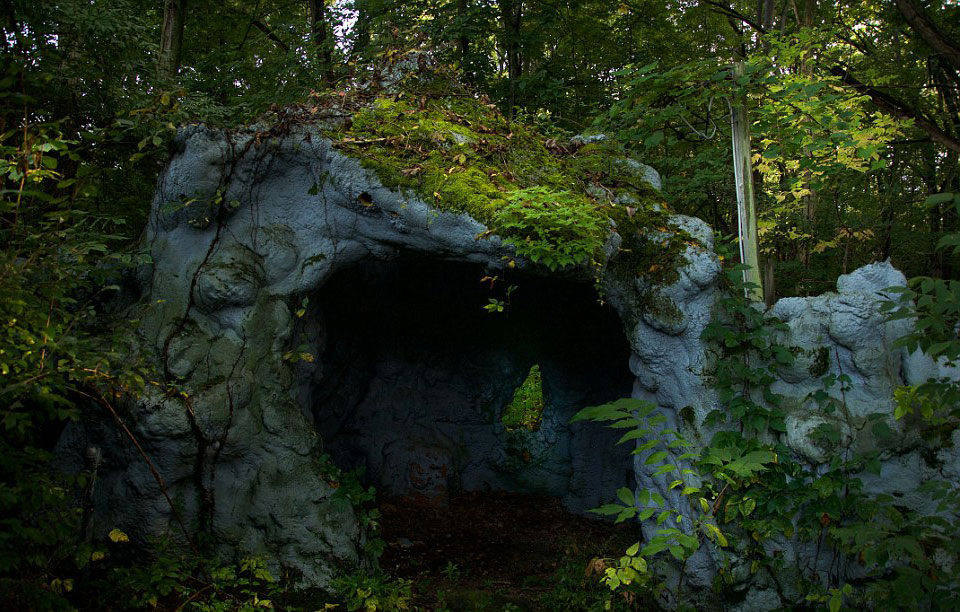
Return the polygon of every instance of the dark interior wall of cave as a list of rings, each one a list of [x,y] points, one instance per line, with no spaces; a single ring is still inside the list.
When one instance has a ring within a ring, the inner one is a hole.
[[[307,314],[302,318],[297,343],[318,358],[300,366],[300,398],[334,462],[344,469],[365,468],[366,479],[385,494],[412,497],[428,503],[441,503],[450,492],[492,490],[546,494],[561,497],[570,511],[583,511],[610,500],[618,487],[633,483],[630,448],[614,445],[620,434],[593,424],[567,422],[578,409],[630,395],[634,379],[628,369],[629,351],[621,323],[612,308],[600,304],[591,285],[508,272],[491,287],[482,266],[434,260],[408,255],[389,262],[370,260],[337,272],[311,300]],[[543,422],[538,431],[506,431],[500,415],[533,364],[541,364],[545,403]],[[506,285],[517,287],[503,313],[489,313],[483,307],[491,297],[502,299]]]

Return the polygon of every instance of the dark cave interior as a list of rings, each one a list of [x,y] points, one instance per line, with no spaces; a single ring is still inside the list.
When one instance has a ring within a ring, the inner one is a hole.
[[[409,254],[390,261],[368,260],[339,271],[312,297],[297,340],[314,350],[318,361],[300,375],[302,401],[324,442],[324,449],[343,470],[364,469],[364,478],[382,493],[429,505],[444,505],[451,494],[472,491],[502,491],[558,496],[569,511],[582,512],[610,500],[618,486],[633,485],[630,447],[614,445],[620,433],[591,423],[568,423],[578,409],[630,395],[634,378],[628,368],[630,350],[615,309],[601,303],[590,284],[528,275],[512,269],[488,274],[481,265],[439,260]],[[507,430],[500,416],[533,364],[541,365],[544,408],[540,428]],[[491,298],[505,301],[508,286],[516,286],[502,312],[485,310]]]

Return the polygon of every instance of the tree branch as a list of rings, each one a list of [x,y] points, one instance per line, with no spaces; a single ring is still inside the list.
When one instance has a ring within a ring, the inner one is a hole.
[[[718,9],[718,12],[727,16],[732,17],[748,25],[753,29],[760,33],[765,33],[765,28],[760,24],[732,8],[726,4],[712,0],[706,0],[706,3]]]
[[[960,70],[960,48],[940,32],[936,25],[919,4],[914,0],[895,0],[896,7],[909,25],[933,50],[951,64],[955,70]]]
[[[841,79],[841,82],[852,87],[858,91],[869,96],[875,105],[886,112],[903,118],[912,119],[916,126],[927,132],[933,140],[956,152],[960,153],[960,140],[942,130],[931,120],[927,118],[919,111],[875,88],[861,82],[854,77],[844,68],[832,67],[829,72]]]
[[[289,46],[280,39],[264,24],[258,20],[252,20],[252,25],[263,32],[266,36],[285,52],[289,52]]]

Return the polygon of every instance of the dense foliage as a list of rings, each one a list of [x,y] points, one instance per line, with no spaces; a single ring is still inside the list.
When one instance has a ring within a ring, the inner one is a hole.
[[[106,563],[123,555],[122,533],[101,544],[88,537],[85,504],[99,465],[94,454],[82,476],[67,481],[50,470],[51,453],[64,424],[90,410],[108,414],[125,432],[115,399],[161,382],[129,350],[132,325],[116,317],[128,299],[130,271],[144,262],[134,248],[171,135],[186,122],[233,126],[279,117],[289,104],[348,97],[348,90],[415,48],[430,48],[437,63],[471,88],[457,93],[470,99],[440,108],[435,98],[383,100],[338,134],[342,147],[363,147],[396,186],[413,186],[490,221],[521,254],[552,268],[596,260],[610,216],[621,226],[639,223],[632,213],[598,209],[583,187],[617,173],[596,165],[598,144],[561,165],[546,152],[584,130],[607,133],[606,145],[649,162],[666,176],[663,196],[676,211],[703,217],[725,235],[736,229],[729,121],[731,102],[746,99],[751,123],[766,299],[829,290],[838,274],[888,256],[914,280],[889,312],[920,321],[907,346],[957,360],[960,126],[960,6],[949,2],[681,1],[401,0],[165,2],[126,0],[3,2],[0,44],[0,514],[0,602],[13,609],[70,608],[78,592],[88,602]],[[804,577],[811,600],[829,606],[955,606],[955,579],[943,558],[956,559],[955,521],[901,513],[891,500],[866,497],[854,475],[876,465],[874,456],[841,456],[824,475],[807,473],[764,435],[783,428],[775,398],[764,392],[776,363],[790,360],[754,307],[733,296],[725,305],[732,318],[712,326],[708,336],[729,351],[716,376],[727,410],[712,419],[743,424],[741,431],[719,437],[701,456],[686,456],[680,432],[665,431],[642,453],[651,469],[672,475],[689,507],[674,508],[651,492],[623,490],[604,514],[688,522],[688,530],[664,526],[661,536],[596,569],[612,585],[653,583],[646,562],[662,552],[686,560],[704,540],[722,548],[739,541],[760,572],[781,570],[755,543],[798,526],[803,536],[885,570],[862,584],[844,585]],[[128,605],[218,610],[267,608],[282,594],[258,559],[227,568],[171,554],[119,573],[111,591]],[[956,428],[959,391],[955,381],[939,380],[898,391],[898,417],[920,415],[924,436],[942,436]],[[409,606],[409,584],[358,574],[339,583],[348,609]],[[618,405],[584,414],[592,419],[658,427],[648,406]],[[945,507],[957,505],[956,482],[929,491]],[[524,125],[536,126],[550,141],[524,140]],[[506,166],[524,166],[526,175],[490,177]],[[748,66],[744,77],[734,78],[729,66],[737,60]],[[439,130],[450,141],[442,154],[432,138]],[[387,147],[380,138],[402,140],[405,148]],[[353,491],[367,504],[372,493]],[[835,377],[825,387],[848,384]]]

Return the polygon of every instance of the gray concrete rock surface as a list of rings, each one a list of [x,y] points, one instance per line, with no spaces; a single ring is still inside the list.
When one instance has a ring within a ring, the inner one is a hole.
[[[365,361],[327,359],[334,332],[316,303],[338,298],[323,293],[337,274],[371,262],[389,262],[411,257],[476,266],[495,273],[516,255],[495,236],[479,237],[487,228],[470,216],[437,211],[414,194],[392,191],[316,133],[264,134],[220,132],[194,126],[179,133],[176,153],[159,182],[143,244],[154,262],[139,272],[144,297],[139,306],[141,351],[183,393],[152,390],[126,406],[126,419],[162,476],[180,517],[191,527],[210,530],[224,558],[262,554],[309,585],[326,586],[336,571],[370,562],[355,512],[330,483],[327,452],[354,452],[390,493],[408,493],[412,464],[420,466],[414,478],[430,496],[457,487],[523,488],[525,481],[566,498],[569,507],[580,511],[603,500],[583,493],[598,482],[613,487],[631,467],[628,455],[603,460],[609,435],[578,432],[566,422],[584,392],[554,387],[554,400],[570,409],[547,417],[541,431],[520,441],[503,430],[496,417],[530,364],[491,357],[476,364],[441,356],[404,359],[401,347]],[[909,497],[931,470],[891,415],[895,387],[946,372],[940,365],[892,347],[910,323],[885,321],[877,306],[885,288],[905,281],[889,263],[878,263],[839,278],[835,294],[781,300],[767,313],[787,324],[780,341],[796,352],[796,364],[782,370],[773,390],[787,398],[788,418],[784,441],[804,461],[820,466],[836,452],[812,435],[826,422],[841,428],[843,445],[858,448],[881,444],[862,425],[876,413],[896,432],[880,477],[865,481],[870,489]],[[687,248],[676,283],[651,288],[639,280],[604,277],[604,295],[620,319],[629,373],[624,393],[655,403],[669,427],[683,429],[694,441],[710,439],[702,420],[719,405],[709,380],[716,357],[700,338],[716,311],[720,265],[713,254],[711,229],[699,219],[677,216],[673,221],[701,243]],[[86,447],[103,447],[106,457],[94,500],[99,535],[117,526],[141,542],[163,533],[181,539],[171,509],[141,457],[106,419],[89,418],[68,430],[59,446],[60,464],[79,470]],[[829,373],[850,377],[844,409],[827,415],[807,399]],[[718,560],[706,547],[687,564],[685,583],[708,599]],[[649,451],[632,457],[635,484],[659,491],[674,504],[683,503],[665,476],[653,477],[645,463]],[[511,444],[522,444],[547,458],[540,468],[509,461]],[[768,590],[751,594],[739,609],[771,609],[779,596]],[[798,565],[822,563],[807,549],[784,543],[782,551]],[[567,271],[555,275],[590,286],[589,270]],[[359,431],[353,442],[324,445],[349,428]],[[960,473],[955,452],[942,455],[943,470]],[[390,347],[390,322],[376,335],[377,346]],[[427,410],[430,402],[457,405],[442,414]],[[520,269],[541,277],[547,273],[521,261]],[[363,328],[364,299],[352,305]],[[470,470],[458,448],[487,449],[469,454]],[[456,348],[459,333],[453,328],[445,335]],[[471,388],[471,380],[490,380],[487,386]],[[320,396],[339,405],[326,411]],[[429,369],[413,367],[431,359]],[[447,305],[424,304],[425,311]]]

